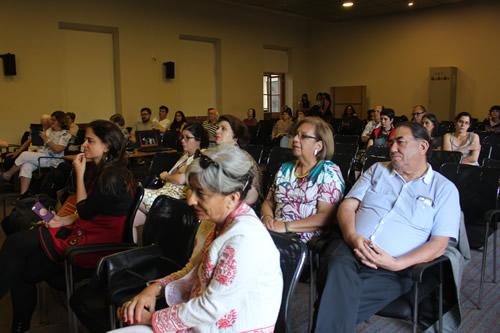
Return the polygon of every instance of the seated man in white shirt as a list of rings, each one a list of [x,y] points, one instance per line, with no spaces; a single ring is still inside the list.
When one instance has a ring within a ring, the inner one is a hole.
[[[163,105],[159,107],[159,118],[155,123],[155,128],[162,132],[162,133],[170,129],[171,121],[167,118],[169,110],[169,108]]]
[[[370,137],[370,136],[374,129],[380,126],[380,117],[381,111],[385,108],[381,105],[375,105],[373,109],[374,118],[373,120],[369,120],[364,129],[361,135],[361,141],[367,143]]]
[[[430,145],[430,138],[424,127],[416,123],[405,122],[398,125],[390,139],[391,163],[377,163],[365,172],[353,187],[339,207],[338,214],[338,221],[344,240],[333,252],[328,262],[327,275],[318,310],[315,332],[355,332],[357,324],[369,318],[397,298],[410,290],[412,286],[409,267],[422,263],[431,261],[443,254],[450,238],[458,239],[460,215],[459,194],[455,186],[442,175],[434,171],[428,162],[426,155]]]

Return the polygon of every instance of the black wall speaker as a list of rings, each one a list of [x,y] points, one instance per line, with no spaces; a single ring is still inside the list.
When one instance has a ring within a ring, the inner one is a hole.
[[[3,58],[3,63],[4,75],[7,76],[12,76],[16,75],[16,68],[15,55],[13,54],[8,53],[0,56]]]
[[[170,61],[164,63],[165,71],[165,78],[168,79],[174,79],[175,77],[175,63]]]

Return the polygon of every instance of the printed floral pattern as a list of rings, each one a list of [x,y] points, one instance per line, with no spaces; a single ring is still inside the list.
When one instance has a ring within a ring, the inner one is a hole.
[[[335,205],[339,203],[342,198],[345,185],[339,167],[330,161],[321,161],[312,169],[308,176],[300,179],[295,176],[295,162],[284,163],[276,174],[275,181],[268,194],[268,198],[274,198],[275,206],[275,215],[277,219],[289,222],[306,218],[317,213],[317,205],[318,201],[326,202]],[[300,233],[301,240],[306,242],[319,232]]]
[[[175,304],[174,306],[158,311],[154,312],[152,320],[155,331],[162,332],[181,330],[186,328],[186,325],[182,321],[179,316],[178,310],[179,306]]]

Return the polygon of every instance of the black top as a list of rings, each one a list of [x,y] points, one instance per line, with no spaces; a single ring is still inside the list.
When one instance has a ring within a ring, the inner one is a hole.
[[[98,176],[86,199],[77,203],[77,210],[80,218],[86,220],[90,220],[97,215],[118,216],[122,216],[127,215],[133,200],[134,190],[131,180],[130,171],[123,167],[108,167]]]

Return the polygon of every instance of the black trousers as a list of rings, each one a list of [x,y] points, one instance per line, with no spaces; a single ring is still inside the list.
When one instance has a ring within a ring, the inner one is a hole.
[[[335,249],[329,261],[325,285],[321,295],[316,315],[315,332],[344,332],[348,333],[355,332],[357,324],[369,318],[397,298],[411,290],[412,282],[408,275],[408,271],[394,272],[381,269],[372,269],[362,264],[354,255],[353,251],[344,241]]]
[[[37,296],[36,283],[53,277],[58,274],[63,274],[64,271],[62,266],[50,260],[45,254],[41,246],[38,231],[35,229],[32,230],[19,232],[8,236],[5,241],[0,252],[0,298],[3,298],[10,290],[13,310],[13,323],[21,321],[29,324],[35,308],[37,300]]]

